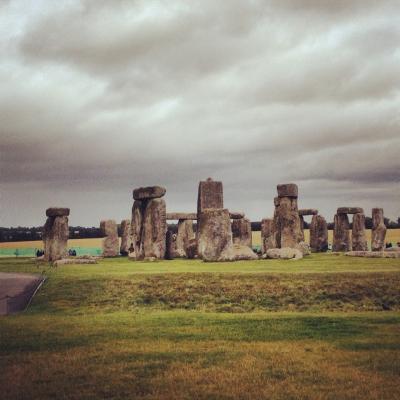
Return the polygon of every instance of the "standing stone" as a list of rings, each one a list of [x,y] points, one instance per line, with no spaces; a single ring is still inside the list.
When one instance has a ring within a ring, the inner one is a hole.
[[[233,243],[245,246],[252,248],[252,236],[251,223],[249,219],[245,218],[235,219],[232,222],[232,231]]]
[[[302,241],[301,224],[300,218],[298,212],[297,202],[297,198],[293,197],[281,197],[279,200],[279,205],[277,209],[277,222],[276,226],[279,231],[280,243],[278,243],[280,248],[288,247],[292,248],[296,248],[296,245]],[[292,193],[296,192],[293,189],[291,192]]]
[[[210,177],[205,181],[201,181],[199,184],[198,193],[198,197],[197,210],[199,220],[200,218],[200,213],[204,210],[209,208],[218,209],[223,209],[223,187],[222,182],[218,181],[213,181]]]
[[[231,221],[229,215],[229,210],[220,208],[216,209],[208,208],[203,210],[197,215],[199,216],[198,245],[198,255],[205,261],[222,261],[221,256],[223,252],[227,252],[233,245],[232,238]]]
[[[132,258],[141,259],[143,258],[143,250],[141,246],[142,233],[143,229],[143,216],[145,208],[146,203],[143,201],[135,200],[132,208],[131,229],[133,246],[134,250],[134,254],[131,255]]]
[[[347,214],[336,214],[334,218],[333,244],[332,249],[335,252],[344,252],[351,251],[350,233],[349,231],[350,227],[349,220]]]
[[[371,247],[371,251],[382,251],[385,249],[385,245],[386,227],[384,223],[384,214],[382,208],[372,208],[372,224]]]
[[[178,230],[176,240],[176,250],[179,257],[187,257],[187,249],[191,240],[195,237],[193,227],[193,220],[178,220]]]
[[[167,231],[166,238],[166,248],[165,259],[170,260],[171,260],[179,256],[177,252],[177,248],[176,243],[177,236],[172,230],[168,229]]]
[[[300,235],[301,241],[304,241],[305,240],[304,229],[304,216],[299,214],[300,224]]]
[[[144,212],[143,223],[143,229],[141,241],[141,247],[143,250],[143,254],[145,258],[155,258],[160,259],[164,258],[166,249],[166,234],[167,230],[166,217],[166,205],[164,199],[156,198],[148,201]]]
[[[100,229],[103,235],[105,236],[102,241],[102,247],[103,251],[102,253],[104,257],[115,257],[119,255],[119,242],[117,225],[114,220],[103,220],[100,224]]]
[[[326,252],[328,249],[328,230],[327,223],[324,217],[317,215],[313,215],[312,220],[310,226],[310,247],[313,252]]]
[[[365,224],[365,215],[362,213],[357,213],[353,215],[352,234],[352,251],[364,251],[368,250],[366,235]]]
[[[261,224],[261,250],[262,254],[265,254],[268,249],[275,248],[277,247],[276,242],[274,223],[274,219],[262,219]]]
[[[46,210],[46,214],[48,217],[44,226],[43,232],[44,252],[44,259],[47,261],[55,261],[63,258],[67,253],[67,247],[69,234],[68,221],[68,216],[71,211],[67,208],[50,208]]]
[[[121,221],[121,237],[120,254],[126,256],[127,256],[129,252],[129,248],[131,247],[132,243],[131,227],[131,223],[129,219],[127,219]]]

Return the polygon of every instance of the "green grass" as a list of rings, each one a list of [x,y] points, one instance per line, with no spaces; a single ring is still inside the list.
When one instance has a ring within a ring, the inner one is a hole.
[[[0,259],[0,271],[43,272],[48,278],[26,313],[0,318],[0,383],[2,399],[97,399],[101,398],[182,399],[400,399],[400,261],[387,259],[356,259],[330,255],[313,255],[298,262],[269,260],[220,264],[181,260],[147,263],[133,262],[122,259],[104,260],[97,265],[72,265],[54,268],[25,259]]]

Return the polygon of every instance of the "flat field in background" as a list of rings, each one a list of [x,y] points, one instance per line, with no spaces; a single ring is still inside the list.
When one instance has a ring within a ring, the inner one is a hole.
[[[3,248],[15,249],[16,248],[43,248],[43,241],[25,241],[23,242],[4,242],[0,243],[0,249]],[[99,248],[101,247],[101,238],[94,238],[90,239],[71,239],[68,241],[69,247],[77,247],[88,248],[92,247]],[[390,242],[394,244],[400,241],[400,229],[388,229],[386,236],[386,242]],[[259,246],[261,243],[261,234],[258,230],[257,232],[253,232],[253,245]],[[328,233],[329,237],[329,242],[332,243],[333,231],[330,230]],[[305,238],[308,243],[309,240],[309,230],[305,230]],[[371,230],[367,230],[367,236],[368,242],[370,242],[371,234]]]
[[[71,265],[55,268],[28,259],[4,258],[0,260],[0,271],[44,273],[48,278],[26,313],[0,318],[0,383],[2,399],[95,399],[99,398],[172,399],[391,399],[400,398],[400,260],[349,258],[343,255],[314,254],[299,261],[269,260],[229,263],[203,263],[197,260],[180,260],[153,262],[133,262],[124,258],[106,259],[95,265]]]

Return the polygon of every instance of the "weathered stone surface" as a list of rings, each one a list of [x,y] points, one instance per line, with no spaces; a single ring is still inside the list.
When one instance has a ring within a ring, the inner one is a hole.
[[[102,240],[102,255],[105,257],[115,257],[119,255],[119,242],[117,225],[114,220],[104,220],[100,222],[100,229],[103,235],[105,236]]]
[[[268,249],[277,247],[275,233],[274,220],[272,219],[262,219],[261,224],[261,254],[265,254]]]
[[[167,213],[166,215],[166,219],[169,220],[197,220],[197,213]]]
[[[310,226],[310,247],[312,252],[326,252],[328,249],[328,230],[327,223],[324,217],[317,215],[313,215],[312,220]]]
[[[131,227],[132,241],[134,250],[130,252],[130,258],[143,259],[144,255],[143,249],[141,245],[141,241],[143,232],[143,216],[145,211],[146,205],[146,201],[141,201],[135,200],[133,204],[132,210]]]
[[[133,196],[134,200],[147,200],[151,199],[160,198],[164,196],[166,192],[166,189],[162,187],[158,186],[151,186],[149,187],[141,187],[133,190]]]
[[[200,218],[199,214],[206,209],[223,209],[223,187],[222,182],[218,181],[213,181],[210,177],[205,181],[200,181],[198,189],[198,197],[197,210],[198,218]]]
[[[296,260],[304,258],[303,257],[303,255],[301,251],[297,249],[291,248],[285,247],[287,248],[282,248],[268,249],[266,253],[266,258],[275,259],[292,259]]]
[[[186,250],[191,240],[195,238],[193,227],[193,220],[179,220],[178,225],[178,230],[176,240],[176,246],[177,254],[181,257],[186,257]]]
[[[349,230],[350,226],[349,220],[347,214],[340,213],[334,216],[333,244],[332,249],[335,252],[346,252],[351,250],[350,234]]]
[[[241,219],[245,217],[245,214],[242,212],[238,212],[230,211],[229,214],[231,219]]]
[[[252,238],[251,223],[249,219],[245,218],[235,219],[232,222],[232,233],[233,243],[236,244],[245,246],[252,247]]]
[[[303,242],[305,240],[304,231],[304,223],[305,223],[303,215],[300,215],[299,213],[300,225],[300,240]]]
[[[310,246],[305,242],[303,241],[297,244],[295,248],[299,250],[302,254],[303,256],[307,256],[311,254]]]
[[[297,243],[301,242],[303,238],[301,230],[301,222],[298,213],[297,202],[297,198],[291,197],[281,197],[278,206],[274,215],[274,223],[277,230],[277,245],[282,248],[287,247],[295,248]]]
[[[228,210],[219,208],[217,209],[208,208],[203,210],[199,215],[198,246],[198,255],[205,261],[222,261],[220,258],[222,253],[227,251],[233,245],[232,240],[231,220],[230,219]]]
[[[385,242],[386,232],[387,229],[384,223],[384,214],[382,208],[372,208],[372,223],[371,246],[371,251],[379,251],[384,250],[385,246]]]
[[[121,237],[120,254],[126,256],[128,255],[129,251],[129,249],[132,245],[131,220],[127,219],[121,221]]]
[[[277,185],[278,196],[279,198],[286,197],[292,197],[297,198],[298,196],[298,188],[296,184],[292,183],[287,183],[289,184],[281,184]]]
[[[197,240],[196,238],[190,240],[186,249],[186,255],[188,259],[193,259],[197,257],[197,247],[198,249]]]
[[[166,234],[167,230],[166,217],[166,205],[164,199],[158,198],[147,201],[147,202],[143,217],[143,224],[141,242],[141,249],[143,249],[143,255],[145,258],[154,257],[158,259],[162,259],[165,257],[166,247]]]
[[[278,197],[274,197],[274,206],[277,207],[278,207],[280,202],[280,198]]]
[[[365,222],[365,215],[358,213],[354,214],[352,224],[352,250],[357,251],[364,251],[368,250],[366,235]]]
[[[177,252],[176,240],[177,236],[172,230],[167,230],[166,237],[166,248],[165,259],[170,260],[171,260],[180,256]]]
[[[298,211],[300,216],[303,216],[318,215],[318,210],[316,209],[299,209]]]
[[[44,252],[44,261],[55,261],[63,258],[67,253],[67,247],[69,234],[68,223],[68,216],[56,216],[54,217],[48,217],[44,226],[43,232]]]
[[[379,251],[351,251],[344,254],[347,256],[356,257],[377,258],[400,258],[400,252]]]
[[[337,210],[337,214],[358,214],[356,213],[364,214],[364,210],[362,208],[358,207],[339,207]]]
[[[55,207],[51,207],[46,210],[46,216],[49,217],[65,216],[69,216],[70,212],[70,209],[68,208]]]
[[[251,260],[257,260],[258,256],[253,252],[251,248],[246,245],[237,244],[233,244],[233,245],[226,248],[221,254],[218,261],[230,261]]]

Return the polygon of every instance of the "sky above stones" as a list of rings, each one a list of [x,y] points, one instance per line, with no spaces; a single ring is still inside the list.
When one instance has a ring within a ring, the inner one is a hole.
[[[50,206],[67,206],[71,208],[70,224],[96,226],[102,218],[124,219],[130,216],[133,187],[158,184],[166,186],[167,211],[196,211],[197,182],[210,176],[223,181],[225,206],[233,210],[244,211],[253,221],[272,215],[277,183],[296,182],[299,187],[299,207],[316,208],[331,221],[338,206],[362,206],[370,216],[372,206],[384,207],[386,216],[393,219],[400,215],[400,18],[398,1],[339,0],[215,1],[123,1],[1,0],[0,5],[0,38],[1,226],[40,225],[45,221],[45,209]]]

